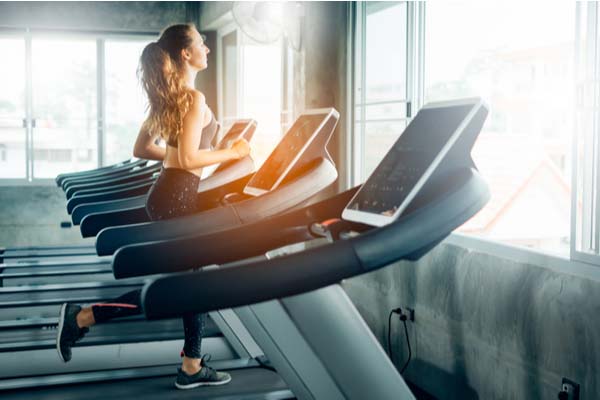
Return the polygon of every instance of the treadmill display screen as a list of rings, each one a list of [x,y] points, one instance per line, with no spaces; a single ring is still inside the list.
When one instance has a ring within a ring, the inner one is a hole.
[[[414,188],[419,180],[453,134],[472,109],[473,104],[438,108],[423,108],[408,126],[348,206],[347,209],[367,212],[389,217],[393,216]]]
[[[219,144],[219,148],[228,148],[232,145],[235,140],[239,138],[249,124],[246,122],[235,122],[232,126],[221,140]]]
[[[301,150],[306,144],[315,134],[317,129],[328,114],[313,114],[300,116],[286,134],[279,144],[267,159],[252,179],[248,182],[247,186],[267,191],[271,190],[282,175],[287,172]]]

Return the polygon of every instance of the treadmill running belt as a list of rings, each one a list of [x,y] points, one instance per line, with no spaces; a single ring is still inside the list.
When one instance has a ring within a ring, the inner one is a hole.
[[[154,377],[88,384],[82,384],[24,390],[13,390],[0,393],[3,400],[11,400],[15,399],[28,400],[42,399],[47,400],[61,400],[124,399],[137,398],[162,400],[167,399],[239,399],[267,399],[272,400],[293,398],[293,394],[288,389],[286,385],[276,373],[266,369],[258,368],[249,368],[230,370],[226,371],[232,375],[232,381],[227,385],[215,387],[204,387],[187,390],[179,390],[174,387],[176,372],[173,367],[172,374]],[[111,371],[106,371],[108,378]]]

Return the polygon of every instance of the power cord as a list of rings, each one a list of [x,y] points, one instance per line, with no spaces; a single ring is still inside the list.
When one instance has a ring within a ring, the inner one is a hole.
[[[402,308],[396,308],[391,310],[388,319],[388,333],[387,337],[388,341],[388,351],[389,357],[393,364],[393,355],[391,343],[391,320],[393,314],[399,314],[399,319],[403,322],[406,339],[409,353],[407,361],[404,364],[400,371],[401,375],[405,371],[412,358],[412,352],[408,332],[407,326],[406,322],[408,318],[406,314],[402,312]]]
[[[398,308],[390,311],[388,319],[388,330],[387,334],[388,344],[388,353],[389,357],[393,364],[393,357],[391,343],[391,319],[393,314],[395,313],[399,313],[402,311]]]
[[[410,362],[412,357],[412,353],[411,348],[408,332],[406,321],[407,320],[407,316],[403,313],[399,319],[403,322],[405,333],[409,355],[407,360],[403,366],[400,372],[402,375]]]

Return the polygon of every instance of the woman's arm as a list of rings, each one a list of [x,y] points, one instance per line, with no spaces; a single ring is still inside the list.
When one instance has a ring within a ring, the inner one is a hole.
[[[193,97],[193,102],[183,121],[183,131],[178,139],[178,154],[179,162],[182,168],[189,170],[200,168],[210,165],[240,158],[248,154],[249,150],[248,145],[238,144],[238,141],[231,149],[215,150],[198,150],[198,146],[200,142],[202,133],[203,123],[205,116],[208,111],[204,96],[198,92],[194,92]]]
[[[139,132],[134,146],[133,153],[134,156],[140,158],[150,160],[155,160],[160,161],[164,160],[166,153],[166,149],[157,145],[155,142],[156,138],[150,134],[146,128],[145,124],[143,124]]]

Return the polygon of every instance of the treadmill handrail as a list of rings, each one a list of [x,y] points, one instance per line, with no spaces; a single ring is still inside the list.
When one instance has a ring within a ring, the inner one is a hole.
[[[145,208],[146,198],[147,194],[143,194],[139,196],[117,200],[82,204],[75,207],[72,212],[73,223],[77,225],[81,224],[81,230],[83,237],[88,237],[95,236],[101,229],[112,226],[119,226],[150,221],[148,217],[141,219],[138,217],[143,216],[140,210]],[[200,181],[198,189],[198,192],[203,194],[212,190],[216,193],[221,192],[220,188],[230,187],[232,183],[237,186],[236,182],[243,182],[242,187],[250,177],[248,176],[254,172],[254,162],[251,157],[247,156],[234,162],[227,167]],[[134,212],[136,215],[133,220],[129,218],[133,208],[141,209]],[[120,212],[123,212],[123,221],[119,221]],[[105,214],[110,221],[102,221]],[[132,183],[127,187],[133,187],[136,185]],[[123,203],[123,207],[119,207],[119,202]],[[93,214],[93,218],[85,218]],[[94,210],[95,204],[99,210]]]
[[[97,255],[110,255],[123,246],[135,243],[139,243],[183,237],[200,233],[210,233],[226,229],[257,220],[291,209],[306,201],[333,183],[337,178],[337,171],[331,162],[324,158],[315,160],[314,166],[298,176],[293,183],[286,184],[273,191],[235,203],[201,212],[193,215],[166,220],[101,229],[97,236],[96,247]]]
[[[314,238],[306,227],[312,223],[320,222],[332,215],[341,214],[344,207],[360,187],[355,187],[333,197],[287,213],[212,234],[195,235],[173,239],[129,245],[121,248],[115,253],[112,262],[113,273],[117,279],[130,277],[183,271],[206,265],[227,263],[263,254],[273,248]]]
[[[161,170],[161,164],[154,164],[148,167],[144,167],[132,173],[112,178],[94,182],[84,183],[73,185],[68,188],[65,193],[68,199],[78,195],[78,193],[85,191],[102,189],[107,190],[112,187],[141,180],[151,176]]]
[[[102,180],[107,179],[111,177],[115,177],[130,173],[136,171],[149,165],[149,160],[143,160],[139,164],[137,163],[126,164],[113,170],[104,172],[99,174],[95,174],[91,176],[87,176],[72,178],[68,178],[63,180],[61,186],[64,191],[65,191],[72,185],[85,182],[90,182],[93,180]]]
[[[142,159],[131,159],[112,165],[96,169],[83,171],[60,174],[55,178],[58,186],[62,187],[63,182],[68,179],[76,179],[95,176],[108,174],[124,169],[130,169],[136,166],[141,165],[145,165],[148,160]]]
[[[206,192],[217,188],[256,171],[254,161],[250,155],[247,156],[229,163],[226,167],[215,171],[212,175],[200,180],[197,190],[198,193]]]
[[[137,204],[112,210],[94,212],[90,212],[84,217],[80,223],[80,229],[83,237],[88,237],[95,236],[101,231],[106,228],[150,222],[150,219],[146,212],[145,203],[145,194],[144,198]],[[214,199],[222,197],[224,193],[241,190],[252,176],[251,172],[236,179],[229,177],[233,179],[214,189],[210,189],[202,193],[202,204],[207,199],[203,205],[206,209],[210,209],[210,202]]]
[[[187,312],[203,312],[240,306],[304,293],[383,267],[439,242],[483,207],[489,198],[489,189],[476,170],[472,169],[460,177],[466,181],[427,204],[394,222],[352,238],[338,241],[300,252],[268,260],[249,260],[230,267],[177,274],[156,278],[145,285],[142,294],[143,307],[147,317],[153,319],[181,315]]]
[[[153,182],[146,182],[142,183],[136,183],[134,186],[126,188],[106,191],[101,193],[85,195],[71,198],[67,203],[67,210],[68,214],[71,214],[74,208],[79,205],[89,203],[102,201],[116,199],[120,199],[128,197],[138,196],[146,193]]]
[[[93,213],[109,212],[115,210],[146,205],[145,204],[147,194],[141,194],[143,195],[116,200],[110,200],[98,202],[82,204],[75,207],[72,212],[72,220],[75,225],[79,225],[86,216]]]
[[[55,180],[60,187],[59,181],[68,177],[83,175],[93,173],[97,173],[123,166],[124,165],[133,161],[131,157],[130,159],[125,160],[106,166],[88,170],[73,172],[61,173],[56,176]]]
[[[156,179],[157,172],[155,172],[142,177],[136,177],[135,179],[125,182],[113,185],[99,187],[95,188],[79,190],[72,195],[69,199],[75,198],[79,198],[85,195],[92,195],[101,194],[105,192],[110,191],[125,189],[134,187],[140,184],[151,182],[153,183]]]

